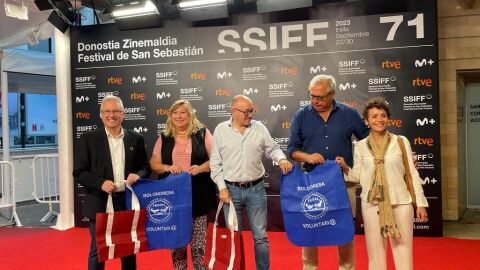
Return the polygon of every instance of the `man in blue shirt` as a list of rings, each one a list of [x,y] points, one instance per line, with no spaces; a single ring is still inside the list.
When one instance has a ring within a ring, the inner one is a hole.
[[[246,208],[253,236],[256,266],[256,270],[270,270],[269,245],[266,232],[267,224],[267,200],[264,185],[263,176],[265,172],[262,162],[263,154],[277,162],[284,174],[292,170],[292,165],[286,158],[278,144],[274,142],[266,127],[259,121],[252,120],[254,112],[253,102],[247,97],[242,95],[238,95],[233,98],[231,106],[231,119],[219,124],[214,131],[212,148],[210,159],[211,177],[218,187],[220,200],[226,203],[233,201],[237,215],[239,228],[241,230],[242,209]]]
[[[362,139],[366,137],[369,131],[357,111],[350,107],[335,100],[336,81],[334,77],[322,74],[316,76],[311,80],[308,93],[311,101],[311,104],[300,109],[296,112],[292,120],[291,131],[288,147],[288,154],[296,161],[304,164],[306,170],[310,171],[316,166],[323,163],[327,160],[336,160],[337,157],[343,157],[345,161],[349,166],[353,166],[352,145],[351,140],[353,134],[358,139]],[[338,247],[339,265],[339,269],[354,269],[354,246],[353,241],[351,243]],[[317,247],[303,247],[302,252],[303,270],[316,270],[318,267],[318,251]],[[356,185],[353,183],[347,183],[347,189],[352,210],[352,214],[355,215],[356,208],[355,189]]]

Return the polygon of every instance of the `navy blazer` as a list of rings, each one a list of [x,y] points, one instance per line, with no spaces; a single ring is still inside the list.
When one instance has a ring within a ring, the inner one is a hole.
[[[112,160],[110,154],[108,139],[104,128],[100,128],[94,131],[83,134],[75,145],[74,166],[73,174],[75,181],[85,187],[86,192],[84,200],[83,212],[84,216],[90,219],[95,219],[96,213],[105,212],[108,197],[108,193],[104,192],[101,187],[106,178],[113,181],[113,175]],[[125,163],[125,179],[130,173],[134,173],[138,175],[142,178],[148,178],[150,174],[150,168],[146,152],[146,148],[143,136],[130,130],[124,129]]]

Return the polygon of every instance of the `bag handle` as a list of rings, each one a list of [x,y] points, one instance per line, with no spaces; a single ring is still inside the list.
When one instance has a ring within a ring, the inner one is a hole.
[[[238,231],[238,220],[233,202],[230,199],[229,205],[229,209],[227,221],[231,236],[231,248],[230,261],[227,270],[232,270],[234,265],[235,255],[235,248],[234,235],[235,231]],[[214,264],[216,259],[215,255],[216,253],[216,237],[218,222],[218,218],[219,214],[222,209],[224,203],[220,200],[216,213],[215,222],[213,226],[212,245],[211,254],[211,258],[208,265],[208,269],[213,269]]]
[[[403,139],[399,136],[398,137],[398,143],[400,147],[402,154],[402,159],[405,172],[405,174],[404,179],[406,183],[407,189],[409,192],[412,199],[412,203],[415,207],[416,203],[416,198],[413,186],[413,181],[411,173],[407,155],[406,150]]]
[[[134,242],[134,254],[136,254],[140,251],[141,243],[138,239],[137,230],[140,213],[140,204],[138,198],[133,190],[130,185],[125,185],[131,192],[132,196],[131,200],[132,210],[134,210],[134,214],[130,233],[131,235],[131,241]],[[105,234],[106,244],[108,247],[108,259],[114,259],[115,246],[112,242],[112,234],[111,236],[113,226],[114,214],[112,195],[109,193],[107,201],[106,213],[108,214],[107,220],[107,224]]]

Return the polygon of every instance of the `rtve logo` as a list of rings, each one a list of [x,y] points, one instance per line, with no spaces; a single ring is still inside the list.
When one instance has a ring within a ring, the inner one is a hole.
[[[195,72],[190,74],[192,75],[190,76],[192,80],[206,80],[207,78],[207,74],[205,73],[201,73]]]
[[[431,184],[435,184],[439,181],[438,180],[437,181],[435,177],[434,179],[434,177],[430,179],[429,177],[426,177],[422,180],[421,178],[421,183],[422,185]]]
[[[339,90],[342,91],[353,89],[354,89],[358,86],[354,83],[346,82],[348,83],[339,84]]]
[[[156,113],[157,116],[167,116],[169,112],[169,109],[161,108],[157,108]]]
[[[291,125],[292,124],[288,121],[284,121],[281,123],[281,127],[284,129],[290,129]]]
[[[280,74],[287,75],[297,75],[298,73],[298,69],[295,67],[284,67],[280,68]]]
[[[83,132],[95,130],[97,129],[97,125],[89,125],[87,126],[77,126],[77,132]]]
[[[433,159],[434,156],[433,153],[429,153],[427,154],[417,154],[417,160],[420,161],[425,161],[429,159]]]
[[[232,93],[231,89],[225,88],[219,88],[215,90],[215,95],[218,96],[231,96],[232,94]]]
[[[431,138],[425,137],[427,138],[420,137],[416,137],[418,138],[414,138],[414,144],[417,145],[426,145],[430,147],[432,147],[434,145],[434,141],[433,138]]]
[[[431,59],[428,60],[424,58],[420,60],[415,60],[415,67],[422,67],[427,64],[431,66],[431,64],[432,66],[435,62]]]
[[[77,112],[75,115],[76,118],[79,119],[89,119],[91,118],[91,114],[88,112]]]
[[[318,65],[316,66],[311,66],[310,69],[310,73],[312,74],[316,74],[321,72],[325,72],[327,69],[327,67]]]
[[[384,69],[397,69],[397,70],[401,68],[401,62],[397,60],[398,61],[392,61],[386,60],[381,63],[381,67]]]
[[[115,77],[111,76],[107,78],[107,84],[109,84],[122,85],[123,83],[123,79],[120,77]]]
[[[233,74],[230,72],[222,71],[224,72],[218,72],[217,75],[217,79],[224,79],[228,77],[229,78],[231,78]]]
[[[403,121],[400,119],[389,119],[387,125],[389,126],[402,127],[403,125]]]
[[[142,82],[146,82],[146,80],[147,80],[145,76],[136,76],[131,78],[133,79],[131,80],[133,84],[137,84]]]
[[[436,121],[432,118],[431,119],[425,118],[421,119],[417,119],[416,121],[416,125],[419,126],[424,126],[430,124],[430,125],[434,125]]]
[[[271,108],[270,108],[272,112],[276,112],[280,110],[285,111],[287,108],[287,106],[283,104],[278,104],[276,105],[271,105]]]
[[[412,85],[415,86],[422,86],[431,87],[432,85],[432,79],[428,78],[426,79],[422,79],[417,77],[416,79],[412,80]]]
[[[144,127],[140,126],[141,127],[134,127],[133,130],[138,133],[145,133],[149,130],[148,129],[145,125]]]
[[[257,94],[259,93],[259,90],[256,88],[244,88],[243,91],[243,95],[250,96],[248,95]]]
[[[157,92],[156,95],[156,99],[161,99],[168,98],[172,95],[168,92],[163,92],[163,91],[160,93]]]
[[[82,96],[84,95],[77,97],[76,96],[75,101],[77,103],[87,102],[91,99],[87,96]]]
[[[144,101],[146,97],[145,93],[140,93],[134,92],[130,94],[130,99],[133,100],[140,100]]]
[[[354,101],[348,101],[345,100],[341,101],[341,102],[348,106],[352,107],[356,107],[358,106],[358,102]]]

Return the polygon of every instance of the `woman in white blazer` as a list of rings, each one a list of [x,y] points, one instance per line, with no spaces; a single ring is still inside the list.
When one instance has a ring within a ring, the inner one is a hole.
[[[356,144],[354,151],[354,167],[350,169],[341,157],[336,157],[337,162],[347,176],[348,181],[360,183],[362,190],[360,197],[368,257],[369,270],[382,270],[387,269],[386,260],[387,238],[389,237],[396,270],[413,269],[412,249],[414,210],[411,197],[404,179],[405,171],[402,159],[402,152],[398,142],[400,136],[405,146],[413,182],[417,206],[416,213],[418,221],[424,222],[428,219],[426,209],[428,203],[424,195],[418,172],[413,164],[411,147],[409,142],[405,137],[393,134],[387,130],[388,120],[390,116],[390,109],[388,104],[381,96],[369,100],[364,109],[363,115],[365,122],[370,128],[370,135]]]

